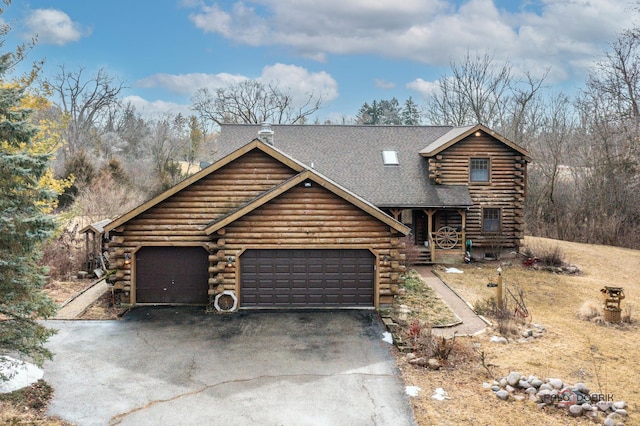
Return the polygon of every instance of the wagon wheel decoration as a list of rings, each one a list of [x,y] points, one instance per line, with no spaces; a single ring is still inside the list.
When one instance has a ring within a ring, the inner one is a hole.
[[[435,234],[435,242],[437,246],[443,249],[451,249],[455,247],[458,242],[458,235],[457,230],[453,228],[448,226],[444,226],[439,229]]]

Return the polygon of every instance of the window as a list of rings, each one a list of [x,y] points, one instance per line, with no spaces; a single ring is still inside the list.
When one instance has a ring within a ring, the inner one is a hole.
[[[500,226],[501,208],[483,208],[483,217],[482,228],[483,232],[488,233],[496,233],[500,231]]]
[[[382,152],[383,160],[384,165],[399,165],[397,151],[391,150],[386,150]]]
[[[489,182],[489,158],[472,158],[470,161],[470,182]]]

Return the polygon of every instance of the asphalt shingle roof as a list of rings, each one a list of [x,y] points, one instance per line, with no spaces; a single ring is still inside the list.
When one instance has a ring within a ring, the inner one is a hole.
[[[378,207],[464,207],[473,205],[466,185],[431,185],[428,175],[427,159],[420,155],[420,151],[453,130],[452,126],[361,126],[339,125],[272,125],[274,146],[278,149],[329,178]],[[221,134],[218,140],[218,158],[222,158],[258,137],[261,125],[226,124],[221,127]],[[399,164],[384,166],[382,155],[383,150],[397,151]]]

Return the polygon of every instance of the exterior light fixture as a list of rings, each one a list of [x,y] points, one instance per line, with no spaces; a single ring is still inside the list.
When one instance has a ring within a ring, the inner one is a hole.
[[[129,253],[125,253],[124,258],[125,261],[123,262],[126,264],[130,264],[131,262],[131,254]]]
[[[233,267],[233,266],[235,262],[235,258],[233,256],[229,256],[227,260],[228,260],[227,265],[225,265],[229,268]]]

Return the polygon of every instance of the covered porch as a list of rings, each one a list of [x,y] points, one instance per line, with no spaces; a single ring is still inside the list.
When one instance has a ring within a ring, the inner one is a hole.
[[[390,213],[393,217],[411,228],[410,243],[414,245],[417,258],[414,262],[419,265],[424,264],[456,262],[462,262],[467,248],[467,237],[465,232],[467,215],[467,209],[463,208],[414,208],[412,209],[389,209]]]

